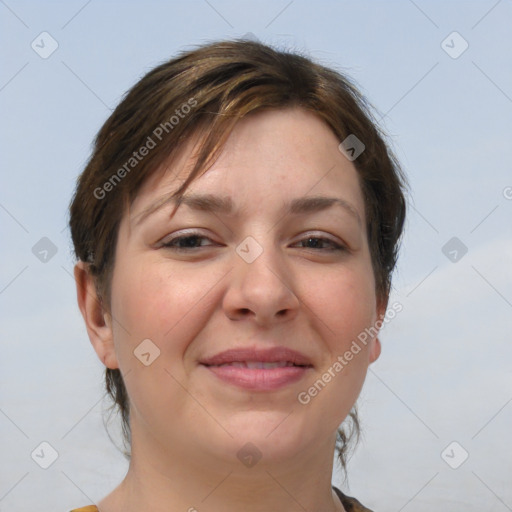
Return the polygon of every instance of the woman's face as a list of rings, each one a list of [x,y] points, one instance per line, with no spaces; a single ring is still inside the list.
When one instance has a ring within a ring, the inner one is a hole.
[[[191,167],[190,152],[171,168],[147,181],[121,222],[116,251],[111,304],[114,351],[103,361],[122,370],[130,399],[133,442],[158,444],[162,453],[209,456],[232,463],[247,451],[262,454],[261,462],[290,460],[299,453],[313,453],[320,445],[333,447],[336,429],[352,408],[363,385],[368,365],[378,357],[381,348],[377,338],[360,343],[357,335],[374,325],[380,312],[376,304],[375,285],[366,233],[364,203],[355,167],[338,149],[339,141],[317,117],[298,109],[254,113],[238,124],[216,164],[187,188],[186,197],[194,196],[194,201],[184,201],[172,216],[174,205],[169,203],[145,217],[142,213],[162,197],[178,189]],[[266,357],[277,364],[245,369],[245,361],[260,361]],[[215,364],[214,356],[231,349],[248,349],[256,352],[235,352]],[[268,351],[274,348],[288,349],[297,353]],[[313,201],[312,197],[335,199]]]

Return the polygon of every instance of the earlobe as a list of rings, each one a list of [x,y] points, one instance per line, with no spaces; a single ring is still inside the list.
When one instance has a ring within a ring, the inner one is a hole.
[[[74,272],[77,294],[77,302],[85,323],[89,338],[93,347],[102,363],[108,368],[115,369],[119,367],[115,353],[112,324],[110,315],[103,306],[98,296],[95,284],[94,279],[89,270],[89,266],[86,262],[79,261],[74,268]]]
[[[380,341],[378,337],[375,337],[372,343],[372,344],[369,355],[369,364],[371,364],[376,361],[379,357],[381,353],[381,345]]]
[[[379,338],[377,334],[372,342],[371,347],[369,353],[369,365],[376,361],[379,357],[381,353],[381,343]],[[377,313],[378,319],[377,323],[379,332],[384,322],[387,306],[387,298],[384,300],[379,300],[377,303]]]

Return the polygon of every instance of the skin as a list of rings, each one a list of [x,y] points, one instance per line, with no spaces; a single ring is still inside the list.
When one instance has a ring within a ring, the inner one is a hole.
[[[190,146],[173,165],[147,180],[121,222],[112,281],[110,313],[101,309],[86,265],[80,261],[75,268],[79,303],[92,345],[105,366],[122,369],[131,404],[132,458],[125,480],[98,505],[101,512],[184,511],[219,512],[272,510],[330,512],[345,510],[331,489],[332,465],[337,426],[345,419],[361,391],[369,365],[379,357],[381,346],[377,337],[370,339],[358,354],[305,406],[296,397],[318,380],[349,347],[358,334],[374,324],[385,312],[377,299],[366,230],[364,202],[355,166],[338,151],[339,141],[321,120],[299,108],[253,113],[238,124],[214,166],[192,183],[186,193],[212,194],[232,197],[236,214],[196,211],[182,204],[174,214],[170,204],[137,223],[142,212],[157,199],[178,189],[194,161]],[[197,362],[232,347],[264,347],[283,345],[307,354],[314,366],[304,378],[276,391],[249,391],[221,381]],[[311,195],[338,197],[350,204],[359,218],[338,205],[318,212],[295,215],[284,213],[283,206],[294,198]],[[177,250],[160,245],[192,228],[203,239],[194,239],[199,248]],[[133,354],[137,346],[148,337],[160,349],[160,356],[146,367]],[[250,264],[236,253],[236,248],[248,235],[255,239],[264,252]],[[248,441],[257,447],[263,458],[253,467],[245,467],[236,454]],[[332,251],[330,242],[310,241],[311,237],[327,238],[345,249]]]

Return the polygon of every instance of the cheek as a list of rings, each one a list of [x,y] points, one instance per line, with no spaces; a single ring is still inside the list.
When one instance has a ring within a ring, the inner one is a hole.
[[[188,343],[202,327],[211,311],[211,301],[208,296],[213,294],[214,286],[222,277],[222,273],[192,268],[171,268],[171,262],[165,261],[147,261],[131,262],[130,269],[119,266],[119,272],[114,276],[112,296],[117,299],[112,305],[112,311],[118,321],[124,328],[117,327],[117,339],[123,339],[122,343],[116,343],[116,349],[124,353],[129,346],[131,352],[142,340],[150,338],[160,349],[163,355],[171,353],[175,356],[185,350]],[[132,269],[145,269],[138,272]]]
[[[315,314],[312,318],[317,318],[322,331],[326,333],[325,339],[328,340],[331,349],[342,350],[363,331],[374,323],[377,317],[375,293],[373,275],[366,265],[362,265],[355,268],[343,268],[336,272],[330,272],[328,278],[322,279],[311,279],[306,282],[306,302]]]
[[[318,333],[324,345],[325,355],[320,366],[314,376],[301,391],[297,398],[299,402],[309,408],[307,413],[312,417],[317,416],[321,417],[325,431],[330,432],[337,428],[350,412],[360,393],[366,377],[368,366],[368,345],[358,341],[358,336],[376,321],[376,309],[373,276],[365,271],[358,273],[340,271],[321,283],[310,283],[310,290],[308,306],[314,313],[311,317],[314,323],[313,332]]]
[[[213,302],[208,300],[208,293],[223,276],[210,271],[171,269],[168,261],[141,261],[131,261],[129,265],[117,267],[112,284],[112,312],[114,316],[114,339],[116,353],[122,373],[126,376],[125,383],[132,407],[140,416],[156,422],[159,415],[168,415],[169,403],[173,405],[173,415],[186,408],[187,397],[179,383],[186,381],[186,370],[183,365],[184,355],[190,343],[204,326],[212,312]],[[137,356],[142,346],[146,347],[151,363],[146,366]],[[150,344],[140,345],[147,338],[158,348],[156,349]]]

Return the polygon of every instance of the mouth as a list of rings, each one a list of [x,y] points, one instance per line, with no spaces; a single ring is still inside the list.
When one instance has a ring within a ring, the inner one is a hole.
[[[219,364],[221,365],[204,365],[211,367],[232,367],[252,369],[269,369],[289,367],[309,367],[312,365],[299,365],[292,363],[294,362],[286,361],[267,362],[259,361],[232,361],[234,362]]]
[[[234,348],[223,351],[212,356],[202,359],[200,363],[207,366],[217,366],[237,364],[245,364],[249,367],[254,367],[259,364],[272,364],[280,366],[294,365],[295,366],[313,366],[310,358],[304,354],[295,350],[280,346],[275,346],[270,348],[252,348],[247,347],[241,348]]]
[[[296,351],[282,347],[277,347],[263,350],[253,349],[231,349],[204,360],[200,364],[221,381],[243,389],[255,391],[271,391],[276,390],[301,380],[313,366],[308,357]]]

